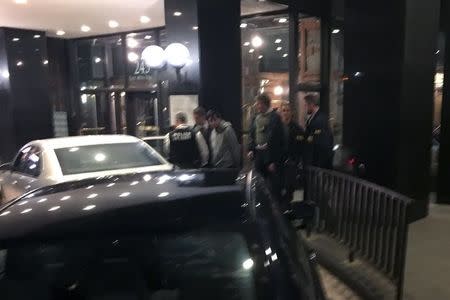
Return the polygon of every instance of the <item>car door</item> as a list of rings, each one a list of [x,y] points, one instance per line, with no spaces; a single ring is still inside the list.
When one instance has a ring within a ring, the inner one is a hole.
[[[42,153],[39,147],[35,146],[27,146],[19,151],[14,161],[10,170],[5,172],[3,178],[3,182],[1,183],[2,199],[2,204],[8,202],[17,197],[22,195],[27,192],[39,187],[39,183],[38,179],[42,169]]]

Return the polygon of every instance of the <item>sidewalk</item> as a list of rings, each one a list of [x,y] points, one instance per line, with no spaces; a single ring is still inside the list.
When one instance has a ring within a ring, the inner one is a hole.
[[[412,300],[430,299],[437,300],[446,300],[450,299],[450,206],[446,206],[431,204],[430,207],[429,217],[411,224],[409,228],[409,234],[406,265],[405,282],[404,291],[405,299]]]

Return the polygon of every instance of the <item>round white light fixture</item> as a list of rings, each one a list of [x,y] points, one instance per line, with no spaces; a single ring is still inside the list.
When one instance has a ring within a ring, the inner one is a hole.
[[[279,96],[283,94],[284,90],[282,86],[276,86],[274,89],[274,95]]]
[[[2,77],[6,79],[10,77],[10,73],[8,71],[4,71],[1,73]]]
[[[276,51],[281,51],[282,49],[282,47],[278,47],[277,46]]]
[[[35,39],[37,39],[41,37],[41,35],[37,34],[32,37]]]
[[[119,27],[119,23],[118,22],[114,20],[110,20],[108,23],[108,26],[111,28],[115,28]]]
[[[287,18],[281,18],[277,21],[280,23],[286,23],[288,21]]]
[[[189,62],[190,58],[190,53],[188,48],[184,45],[180,43],[172,43],[165,49],[165,53],[167,61],[170,65],[176,68],[181,68],[183,67]]]
[[[13,38],[12,40],[13,42],[17,42],[20,41],[20,38]]]
[[[249,53],[254,53],[255,49],[251,48],[249,51]]]
[[[246,260],[245,260],[242,265],[244,266],[242,267],[246,270],[250,270],[254,265],[254,261],[250,258]]]
[[[242,45],[246,46],[250,46],[250,42],[246,42]]]
[[[247,28],[248,24],[246,23],[241,23],[240,26],[240,28]]]
[[[103,60],[99,57],[95,57],[94,60],[95,63],[99,63]]]
[[[65,32],[62,30],[58,30],[56,33],[56,35],[61,36],[65,35]]]
[[[129,52],[128,55],[128,60],[131,62],[136,62],[139,58],[139,57],[136,53],[132,52]]]
[[[283,58],[289,57],[288,56],[288,54],[286,52],[284,55],[283,53]]]
[[[157,69],[162,68],[166,63],[166,59],[164,50],[160,47],[156,45],[152,45],[145,48],[141,56],[147,66]]]
[[[262,59],[263,57],[263,55],[259,55],[258,58],[258,59]]]
[[[136,48],[139,44],[137,40],[133,38],[128,38],[127,41],[127,46],[130,48]]]
[[[276,39],[274,43],[277,44],[281,43],[283,41],[280,39]]]
[[[82,32],[88,32],[92,29],[90,27],[86,25],[82,25],[80,29],[81,29]]]
[[[262,46],[263,42],[262,38],[259,36],[254,36],[251,41],[251,43],[253,47],[258,48]]]
[[[198,30],[198,26],[194,26],[191,28],[195,31]]]
[[[182,12],[178,11],[176,11],[172,14],[177,17],[178,17],[182,15]]]
[[[143,38],[146,40],[149,40],[153,37],[151,35],[147,35]]]
[[[49,61],[47,60],[43,60],[43,64],[46,65],[48,65]]]
[[[332,31],[333,34],[338,34],[340,31],[340,29],[335,29],[333,30]]]
[[[23,61],[19,61],[15,64],[19,67],[23,66]]]
[[[147,23],[148,23],[152,20],[147,16],[141,16],[140,18],[140,22],[144,24]]]

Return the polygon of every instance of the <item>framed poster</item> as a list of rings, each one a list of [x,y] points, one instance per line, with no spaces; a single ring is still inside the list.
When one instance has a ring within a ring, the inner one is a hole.
[[[173,125],[175,124],[175,117],[178,112],[184,112],[187,116],[189,125],[194,125],[193,110],[198,107],[199,104],[198,99],[198,95],[172,95],[169,97],[170,115],[170,124]]]

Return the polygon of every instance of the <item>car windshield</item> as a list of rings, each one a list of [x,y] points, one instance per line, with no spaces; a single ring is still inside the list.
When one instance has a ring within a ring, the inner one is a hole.
[[[165,164],[165,161],[150,147],[143,142],[138,142],[134,143],[122,143],[112,144],[92,145],[66,148],[54,149],[64,175],[69,175],[112,170],[133,168],[153,166]]]
[[[84,240],[44,243],[16,246],[6,249],[0,249],[0,288],[2,300],[35,299],[57,300],[62,299],[199,299],[255,299],[254,262],[249,253],[249,248],[243,234],[234,232],[193,232],[181,234],[116,237],[107,239]]]

